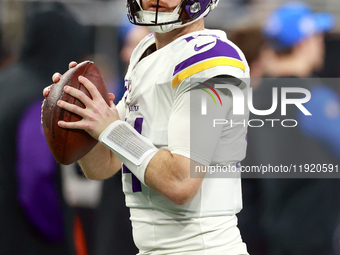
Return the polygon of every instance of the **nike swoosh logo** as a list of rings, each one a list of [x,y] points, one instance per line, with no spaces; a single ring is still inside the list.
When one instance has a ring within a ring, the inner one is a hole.
[[[215,42],[211,42],[204,44],[205,45],[197,46],[197,43],[194,47],[195,52],[196,51],[199,51],[203,48]]]

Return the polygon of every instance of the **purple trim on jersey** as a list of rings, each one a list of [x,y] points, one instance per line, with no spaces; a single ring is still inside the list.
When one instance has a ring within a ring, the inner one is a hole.
[[[131,173],[131,172],[123,163],[122,168],[122,173]],[[127,120],[127,118],[125,118],[125,123]]]
[[[141,182],[139,180],[123,163],[122,170],[122,172],[125,173],[131,173],[132,184],[132,188],[133,192],[141,192],[142,190]],[[141,134],[142,130],[143,118],[136,118],[134,123],[134,127],[136,131],[140,134]],[[127,119],[128,118],[125,118],[125,122]]]
[[[132,186],[133,192],[141,192],[142,190],[141,182],[139,180],[135,175],[132,175]],[[135,120],[134,127],[136,131],[140,134],[142,133],[142,130],[143,118],[136,118]]]
[[[133,192],[141,192],[142,190],[141,182],[139,180],[136,176],[132,174],[132,188]]]
[[[123,163],[122,168],[122,173],[131,173],[131,172]],[[125,123],[127,120],[127,118],[125,118]]]
[[[127,86],[125,86],[125,83],[129,81],[130,80],[126,79],[124,81],[124,91],[127,91]]]
[[[136,177],[133,173],[131,177],[132,181],[132,188],[133,192],[141,192],[142,190],[141,184],[137,177]],[[126,164],[123,164],[122,169],[123,174],[127,174],[132,172],[124,165]]]
[[[125,173],[131,173],[131,171],[123,164],[122,168],[122,172]]]
[[[195,55],[185,60],[176,66],[173,75],[174,76],[178,73],[190,66],[196,63],[210,58],[219,57],[228,57],[236,59],[242,61],[242,60],[235,48],[230,45],[229,44],[217,39],[216,41],[216,45],[212,48],[209,50]]]
[[[188,42],[189,42],[195,38],[192,36],[191,36],[184,39]]]
[[[142,131],[143,118],[136,118],[134,126],[135,129],[140,135]]]
[[[55,181],[55,176],[57,169],[57,163],[50,152],[44,136],[42,126],[40,122],[41,108],[41,99],[31,105],[24,113],[19,124],[17,136],[17,158],[16,171],[18,183],[18,200],[30,222],[41,232],[48,241],[57,243],[63,239],[63,219],[62,210]]]

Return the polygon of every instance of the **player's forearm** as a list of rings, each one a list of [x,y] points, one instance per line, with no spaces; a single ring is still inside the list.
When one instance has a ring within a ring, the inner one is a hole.
[[[145,175],[145,184],[170,200],[176,204],[181,205],[186,203],[190,201],[197,193],[200,187],[203,178],[190,178],[190,159],[180,155],[174,154],[167,150],[159,150],[154,156],[149,163],[146,170]]]
[[[90,152],[81,159],[78,162],[87,178],[93,180],[100,180],[108,178],[117,173],[121,166],[121,162],[116,155],[112,153],[109,149],[102,145],[103,144],[98,143]]]
[[[103,131],[99,137],[99,141],[115,153],[121,160],[124,164],[140,181],[177,204],[183,204],[191,200],[196,194],[200,186],[202,180],[197,178],[190,178],[190,159],[181,155],[173,154],[168,150],[160,150],[154,146],[150,140],[140,134],[128,124],[123,121],[115,121]]]

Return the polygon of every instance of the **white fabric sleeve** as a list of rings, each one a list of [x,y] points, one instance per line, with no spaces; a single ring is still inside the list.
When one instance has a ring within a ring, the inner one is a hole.
[[[116,106],[116,108],[119,114],[120,119],[124,121],[125,120],[126,112],[125,104],[124,99],[123,101],[124,95],[123,97],[118,103]]]
[[[140,134],[132,127],[126,122],[121,120],[117,120],[108,126],[100,135],[98,141],[105,145],[117,155],[117,156],[129,169],[144,185],[145,183],[144,178],[146,169],[148,164],[154,155],[157,153],[158,149],[154,146],[150,140]]]
[[[232,101],[229,96],[219,92],[223,101],[223,107],[217,107],[212,100],[207,100],[207,108],[212,110],[206,115],[201,115],[201,99],[205,92],[200,89],[193,89],[184,93],[183,93],[176,98],[170,117],[168,129],[168,148],[171,153],[181,155],[191,159],[201,164],[206,165],[210,164],[216,148],[221,136],[223,125],[219,125],[213,128],[213,120],[228,115]]]

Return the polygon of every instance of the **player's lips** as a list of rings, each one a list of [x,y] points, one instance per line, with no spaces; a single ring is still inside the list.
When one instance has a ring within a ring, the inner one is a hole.
[[[157,9],[157,5],[153,5],[149,7],[149,10],[152,11],[156,11]],[[159,6],[158,9],[158,11],[163,12],[165,12],[166,8],[164,7]]]
[[[174,9],[170,8],[164,4],[160,1],[158,5],[157,5],[157,1],[155,2],[151,2],[147,4],[147,10],[150,11],[155,11],[157,10],[157,6],[158,6],[158,11],[161,12],[172,12],[173,10]]]

